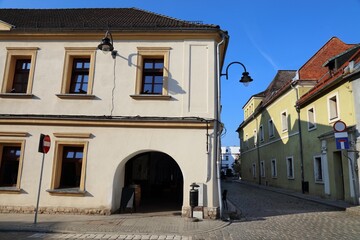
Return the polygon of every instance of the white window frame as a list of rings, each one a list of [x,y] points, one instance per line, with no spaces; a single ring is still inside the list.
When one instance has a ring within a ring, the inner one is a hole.
[[[265,178],[265,161],[261,161],[260,164],[260,176],[263,178]]]
[[[259,132],[260,142],[264,142],[264,130],[263,125],[260,125],[259,128]]]
[[[257,131],[255,128],[253,132],[254,136],[253,134],[254,140],[254,146],[257,146],[258,144],[258,136]]]
[[[252,166],[252,170],[253,178],[256,178],[256,174],[257,176],[256,171],[256,163],[253,163]]]
[[[329,122],[330,123],[334,122],[340,119],[340,111],[339,107],[340,105],[338,93],[336,93],[331,95],[327,97],[328,116]],[[333,98],[337,99],[336,100],[336,107],[335,105],[336,114],[334,113],[333,112],[334,107],[332,107],[333,103]]]
[[[307,115],[308,127],[308,131],[312,131],[312,130],[316,129],[317,125],[316,127],[316,122],[315,107],[309,107],[307,110]],[[310,114],[312,111],[312,116],[310,116]]]
[[[247,133],[245,136],[246,141],[245,139],[245,145],[248,149],[249,147],[249,138]]]
[[[289,179],[293,179],[295,178],[294,165],[294,160],[293,156],[290,156],[286,157],[287,175],[288,180]]]
[[[275,134],[274,123],[272,119],[270,119],[269,118],[268,123],[269,137],[270,139],[275,137]]]
[[[286,109],[285,111],[281,112],[280,116],[281,118],[282,133],[283,132],[287,132],[288,130],[288,114]]]
[[[315,183],[323,183],[324,179],[324,173],[322,161],[321,155],[318,155],[313,157],[314,165],[314,177]],[[320,169],[321,173],[319,173],[319,166],[320,164]],[[320,175],[321,177],[321,178],[319,177]]]
[[[277,176],[277,166],[276,159],[271,159],[271,170],[272,178],[276,178]]]

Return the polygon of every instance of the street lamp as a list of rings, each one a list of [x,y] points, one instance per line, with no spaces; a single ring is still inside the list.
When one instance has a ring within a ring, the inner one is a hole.
[[[220,45],[225,44],[225,48],[226,48],[228,41],[229,36],[228,36],[227,32],[221,32],[222,39],[217,45],[217,50],[216,48],[217,56],[216,66],[217,68],[216,81],[214,81],[215,97],[214,112],[215,116],[214,123],[214,160],[216,161],[217,181],[218,189],[219,205],[220,217],[223,218],[223,213],[221,183],[221,172],[220,174],[221,169],[220,152],[221,144],[220,137],[221,131],[219,127],[221,123],[220,115],[221,109],[221,89],[220,78],[225,75],[227,80],[228,78],[228,70],[231,65],[236,64],[240,64],[244,69],[240,82],[246,86],[253,81],[243,64],[239,62],[232,62],[227,66],[225,74],[221,74],[220,61],[221,56],[220,51]]]
[[[113,40],[112,35],[110,31],[108,31],[105,33],[105,37],[101,40],[101,43],[96,47],[105,53],[112,51],[111,52],[111,54],[113,58],[115,58],[117,53],[116,49],[115,51],[113,45]]]
[[[228,65],[226,69],[226,73],[224,74],[220,74],[220,76],[226,76],[226,79],[228,79],[228,70],[231,65],[236,64],[240,64],[244,69],[244,73],[243,71],[242,76],[240,80],[238,81],[244,84],[246,86],[248,86],[250,82],[254,81],[253,80],[249,75],[249,74],[246,69],[245,65],[240,62],[235,62],[237,61],[233,62],[232,62]]]

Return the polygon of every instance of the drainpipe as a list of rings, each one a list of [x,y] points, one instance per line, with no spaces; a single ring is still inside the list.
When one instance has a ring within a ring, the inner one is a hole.
[[[217,45],[216,51],[217,51],[216,55],[217,59],[216,60],[217,74],[215,83],[214,87],[215,95],[215,110],[214,133],[214,160],[216,161],[217,169],[217,179],[218,191],[219,207],[219,211],[220,217],[222,220],[223,212],[222,196],[221,185],[221,171],[220,148],[220,135],[219,126],[220,124],[221,94],[220,75],[221,77],[220,68],[220,45],[221,45],[225,42],[226,34],[222,32],[221,35],[222,39]]]
[[[261,177],[260,162],[261,164],[260,157],[260,151],[259,147],[260,143],[259,137],[259,133],[257,130],[257,140],[256,147],[257,151],[258,165],[258,184],[261,185],[261,178],[262,176]],[[254,118],[256,122],[256,128],[259,129],[258,121],[257,117],[256,119],[254,114],[253,116],[253,120]]]
[[[304,170],[303,161],[304,163],[303,156],[303,145],[302,134],[301,123],[300,114],[300,110],[299,106],[295,105],[295,106],[297,113],[298,122],[299,136],[300,154],[301,179],[301,183],[302,185],[301,187],[303,195],[305,193],[304,182]],[[299,99],[298,89],[293,86],[297,82],[293,82],[290,86],[295,90],[296,94],[296,103]]]

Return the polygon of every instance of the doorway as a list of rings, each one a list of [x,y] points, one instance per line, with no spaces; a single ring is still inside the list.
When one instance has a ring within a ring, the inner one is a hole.
[[[339,151],[333,153],[334,165],[334,171],[335,189],[335,198],[339,200],[344,200],[344,177],[342,159],[341,152]]]
[[[183,176],[180,168],[174,159],[165,153],[152,151],[140,154],[130,159],[125,166],[125,187],[131,187],[135,186],[140,193],[135,197],[135,201],[137,201],[137,207],[136,212],[152,212],[175,211],[181,211],[183,200]]]

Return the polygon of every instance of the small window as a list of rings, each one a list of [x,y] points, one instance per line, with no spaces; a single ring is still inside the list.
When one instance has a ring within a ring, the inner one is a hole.
[[[65,48],[65,53],[64,68],[62,84],[61,93],[56,95],[61,98],[88,98],[95,97],[92,95],[93,89],[92,91],[94,76],[95,55],[96,49],[92,48]]]
[[[276,178],[277,176],[277,168],[276,159],[272,159],[271,162],[271,173],[273,178]]]
[[[284,132],[288,131],[288,119],[287,112],[285,111],[281,113],[281,118],[282,128],[282,132]]]
[[[229,160],[229,156],[225,156],[225,161],[228,161]]]
[[[254,139],[254,146],[257,146],[258,142],[257,130],[255,128],[254,131],[254,135],[253,133]]]
[[[138,67],[136,82],[135,95],[131,95],[132,98],[137,99],[167,99],[171,96],[168,96],[168,80],[169,62],[169,58],[170,48],[162,47],[155,48],[147,47],[138,47],[138,59],[137,63]]]
[[[73,63],[71,80],[70,85],[69,93],[78,94],[87,94],[88,89],[89,77],[90,62],[90,58],[74,58]]]
[[[260,171],[261,177],[263,177],[264,179],[265,175],[265,163],[266,162],[262,161],[260,163]]]
[[[308,111],[308,130],[311,130],[316,128],[315,115],[314,108],[309,108]]]
[[[7,187],[19,189],[20,187],[20,178],[22,159],[22,149],[23,143],[10,143],[4,142],[6,143],[0,143],[0,158],[1,156],[0,163],[0,191],[2,187]]]
[[[264,140],[264,132],[263,125],[260,125],[259,129],[259,133],[260,141],[263,142]]]
[[[273,138],[274,136],[274,125],[272,120],[270,119],[268,122],[269,136],[269,138]]]
[[[85,170],[86,162],[87,142],[82,144],[77,143],[75,144],[64,142],[56,142],[55,151],[55,156],[53,168],[53,177],[51,186],[51,190],[63,190],[77,192],[83,192],[85,189]]]
[[[294,166],[293,157],[287,157],[287,175],[288,179],[294,179]]]
[[[142,89],[141,94],[162,94],[163,90],[163,76],[164,60],[162,59],[145,59],[144,61],[143,70],[143,74]]]
[[[256,171],[256,165],[254,162],[252,165],[252,172],[253,178],[256,178],[256,174],[257,176]]]
[[[35,66],[36,57],[38,48],[7,48],[7,57],[4,75],[3,86],[2,85],[1,97],[22,97],[27,96],[31,97]]]
[[[339,112],[338,106],[339,108],[338,101],[338,96],[336,95],[333,96],[328,98],[328,105],[329,121],[331,122],[337,120],[339,117],[338,111]]]
[[[318,156],[314,157],[314,168],[315,182],[323,182],[323,170],[322,165],[321,156]]]

